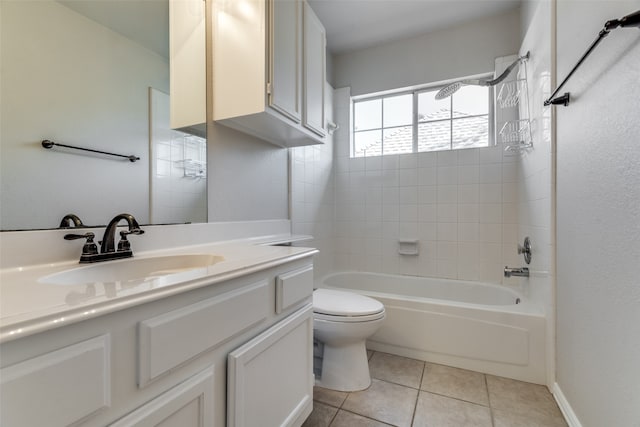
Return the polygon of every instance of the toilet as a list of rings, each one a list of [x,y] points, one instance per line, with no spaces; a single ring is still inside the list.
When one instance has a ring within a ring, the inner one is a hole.
[[[324,388],[341,391],[354,391],[366,389],[371,383],[365,344],[366,339],[377,331],[385,317],[385,310],[383,304],[376,300],[356,293],[327,289],[316,289],[313,293],[314,336],[323,346],[321,375],[316,380],[316,385]]]

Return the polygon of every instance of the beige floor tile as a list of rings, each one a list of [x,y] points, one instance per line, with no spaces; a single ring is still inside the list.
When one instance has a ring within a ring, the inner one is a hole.
[[[452,367],[436,364],[426,363],[425,370],[420,388],[427,391],[487,406],[489,405],[487,390],[484,374]]]
[[[385,427],[389,425],[349,412],[343,410],[339,410],[330,427]]]
[[[563,417],[551,417],[529,416],[521,415],[495,409],[493,411],[494,427],[566,427],[568,426]]]
[[[377,420],[401,427],[410,425],[417,397],[418,391],[411,388],[374,379],[372,379],[372,383],[370,387],[363,391],[350,393],[343,405],[343,409]]]
[[[533,384],[505,378],[487,375],[487,383],[490,402],[492,409],[500,410],[527,417],[531,419],[553,419],[562,418],[561,413],[552,395],[545,386]]]
[[[305,422],[303,423],[302,427],[327,427],[330,425],[338,410],[337,408],[317,402],[314,402],[314,406],[312,412]]]
[[[340,407],[342,405],[348,394],[347,392],[336,391],[320,387],[314,387],[313,394],[313,400],[336,407]]]
[[[413,427],[492,427],[491,415],[489,407],[483,406],[430,393],[421,391],[419,396],[414,420]]]
[[[369,362],[369,366],[372,377],[390,382],[415,388],[419,388],[424,366],[424,362],[417,360],[379,352],[376,352],[371,358]]]

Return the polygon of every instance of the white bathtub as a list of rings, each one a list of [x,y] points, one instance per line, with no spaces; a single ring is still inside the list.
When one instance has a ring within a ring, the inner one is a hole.
[[[367,348],[427,361],[541,384],[545,384],[545,314],[516,292],[503,286],[483,283],[359,272],[339,272],[327,275],[317,283],[317,287],[344,289],[376,298],[385,305],[387,316],[380,330],[367,341]]]

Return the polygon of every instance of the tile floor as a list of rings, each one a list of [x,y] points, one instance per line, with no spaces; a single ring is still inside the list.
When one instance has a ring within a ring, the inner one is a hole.
[[[369,364],[372,380],[371,386],[364,391],[348,393],[329,390],[316,387],[314,391],[314,410],[302,427],[377,427],[381,426],[416,427],[557,427],[567,426],[552,396],[547,389],[543,386],[446,366],[429,363],[379,352],[370,352]]]

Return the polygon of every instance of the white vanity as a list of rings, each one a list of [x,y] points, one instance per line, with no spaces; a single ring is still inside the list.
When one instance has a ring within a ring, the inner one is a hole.
[[[128,280],[122,277],[108,278],[106,271],[91,270],[102,282],[82,283],[85,272],[68,272],[77,268],[94,268],[95,264],[85,267],[69,262],[3,269],[1,278],[0,369],[1,395],[0,424],[7,427],[58,426],[260,426],[300,426],[311,412],[313,387],[312,344],[313,325],[311,300],[313,281],[312,249],[305,248],[251,245],[247,243],[226,243],[140,253],[130,260],[108,261],[100,265],[135,276],[136,266],[125,264],[135,262],[152,266],[159,257],[182,257],[179,263],[166,262],[167,268]]]

